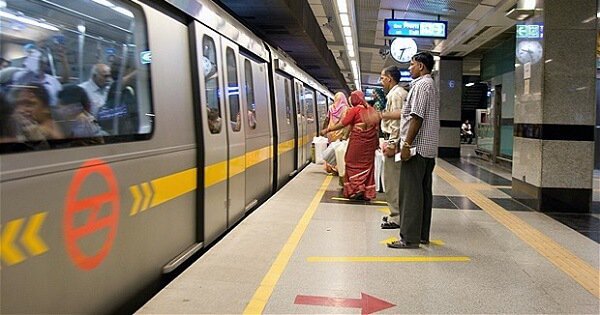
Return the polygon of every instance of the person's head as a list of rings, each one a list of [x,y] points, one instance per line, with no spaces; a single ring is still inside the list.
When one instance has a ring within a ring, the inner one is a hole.
[[[354,106],[363,105],[367,106],[368,105],[364,98],[364,94],[362,91],[358,90],[351,92],[350,98],[351,104]]]
[[[348,105],[346,97],[344,93],[342,92],[337,92],[334,96],[334,100],[333,107],[336,108],[340,106],[346,106]]]
[[[427,74],[431,73],[434,65],[434,59],[432,55],[428,52],[419,52],[413,56],[410,62],[409,71],[413,80]]]
[[[91,78],[96,85],[101,88],[105,87],[111,83],[111,70],[109,66],[105,64],[96,64],[92,67],[91,74]]]
[[[0,57],[0,70],[11,66],[11,62],[8,60],[2,57]]]
[[[400,80],[401,76],[400,69],[396,66],[389,66],[391,67],[387,67],[382,70],[380,76],[380,80],[382,84],[384,89],[387,91],[391,90],[395,85],[397,85]]]
[[[466,120],[465,123],[468,124],[469,124],[469,120]]]
[[[13,86],[9,94],[9,100],[14,103],[15,112],[32,121],[42,122],[50,117],[50,110],[49,103],[50,97],[47,90],[43,85],[35,83],[21,86]]]
[[[63,89],[58,93],[59,103],[57,107],[57,111],[61,117],[66,119],[75,117],[84,111],[90,112],[91,103],[87,94],[84,89],[79,86],[75,84],[70,84],[63,86]]]

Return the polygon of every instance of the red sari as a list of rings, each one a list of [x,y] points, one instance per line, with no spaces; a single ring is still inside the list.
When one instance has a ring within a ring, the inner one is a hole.
[[[374,162],[375,152],[379,145],[378,132],[378,125],[367,126],[363,124],[360,113],[367,110],[366,105],[358,105],[347,111],[345,116],[342,121],[343,125],[346,126],[351,124],[352,126],[345,158],[345,171],[343,193],[346,198],[371,200],[376,197],[374,174]],[[357,126],[362,123],[363,127]]]

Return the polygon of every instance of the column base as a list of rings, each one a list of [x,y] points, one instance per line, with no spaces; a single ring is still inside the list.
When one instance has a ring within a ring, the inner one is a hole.
[[[513,177],[512,180],[512,187],[513,197],[524,204],[538,211],[543,212],[576,213],[587,213],[591,212],[592,193],[592,189],[558,188],[548,188],[538,187],[524,182]]]

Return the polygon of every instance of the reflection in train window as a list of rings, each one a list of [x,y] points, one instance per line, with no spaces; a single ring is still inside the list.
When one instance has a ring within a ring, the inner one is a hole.
[[[321,93],[317,91],[317,114],[319,123],[321,126],[325,122],[327,115],[327,100],[325,96]],[[326,126],[322,127],[326,129]]]
[[[290,80],[286,78],[285,81],[285,99],[286,117],[286,121],[288,125],[291,124],[292,109],[291,106],[292,99],[291,98],[291,91]]]
[[[140,7],[129,2],[115,1],[110,2],[94,1],[81,6],[79,2],[68,0],[39,1],[3,0],[0,40],[0,56],[3,60],[0,72],[0,151],[4,153],[29,150],[36,150],[149,139],[153,128],[149,62],[152,58],[148,46],[145,16]]]
[[[227,94],[229,102],[230,116],[230,123],[233,131],[241,131],[241,118],[239,100],[239,88],[237,74],[237,64],[235,55],[233,49],[227,47],[226,51],[227,73]]]
[[[218,67],[216,49],[214,41],[210,36],[204,35],[202,43],[203,47],[203,61],[205,81],[205,88],[207,103],[207,114],[209,131],[213,134],[220,133],[221,129],[221,114],[218,90]]]
[[[313,91],[309,89],[305,89],[304,101],[306,110],[306,120],[308,124],[312,124],[315,122],[314,107],[314,93]]]
[[[246,89],[245,87],[247,101],[248,115],[248,125],[250,129],[256,129],[256,107],[254,95],[254,86],[252,70],[252,66],[249,60],[245,60],[244,65],[245,71],[245,75]]]

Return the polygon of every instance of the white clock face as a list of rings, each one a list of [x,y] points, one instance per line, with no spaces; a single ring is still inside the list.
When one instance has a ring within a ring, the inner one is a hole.
[[[542,59],[543,48],[539,41],[533,41],[525,40],[518,43],[516,51],[516,55],[519,61],[524,64],[529,63],[536,63]]]
[[[393,58],[398,62],[403,63],[410,62],[411,58],[417,53],[417,47],[416,43],[413,39],[409,38],[395,38],[392,42],[390,49],[390,53]]]

